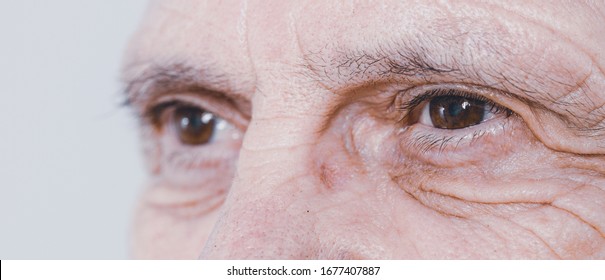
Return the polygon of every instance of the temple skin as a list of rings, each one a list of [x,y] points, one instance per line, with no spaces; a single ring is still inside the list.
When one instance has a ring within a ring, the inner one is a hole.
[[[281,1],[221,1],[167,0],[152,1],[126,52],[123,74],[128,102],[141,117],[141,137],[149,171],[148,187],[141,197],[133,229],[133,257],[168,259],[515,259],[605,259],[605,27],[605,5],[597,1],[586,4],[568,1]],[[494,113],[495,117],[477,125],[460,129],[440,129],[404,120],[411,101],[434,88],[453,88],[485,98],[513,114]],[[217,130],[211,142],[197,146],[181,144],[169,122],[152,125],[145,116],[160,104],[176,100],[211,111],[229,124]]]

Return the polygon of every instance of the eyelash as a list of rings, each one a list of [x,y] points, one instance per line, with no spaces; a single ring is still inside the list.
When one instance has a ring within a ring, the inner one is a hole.
[[[479,124],[460,129],[450,130],[424,126],[411,129],[416,123],[413,123],[413,113],[419,111],[418,109],[424,106],[428,106],[427,102],[434,98],[442,96],[456,96],[485,102],[485,108],[494,114],[504,114],[507,119],[515,113],[507,108],[497,104],[490,99],[468,90],[445,88],[438,88],[436,89],[430,89],[420,92],[408,101],[395,101],[395,107],[400,117],[397,123],[402,129],[400,136],[407,139],[400,142],[405,144],[405,150],[415,151],[421,156],[434,151],[439,155],[445,151],[449,151],[451,147],[455,150],[462,144],[466,146],[472,145],[494,129],[494,127],[484,126],[483,122]],[[199,105],[184,100],[172,99],[156,103],[146,109],[140,116],[146,123],[151,125],[156,132],[163,133],[164,125],[162,118],[166,111],[179,106],[192,106],[199,107]],[[507,127],[507,122],[496,122],[502,130]],[[190,158],[183,161],[188,165],[199,160]],[[400,93],[399,96],[405,96]],[[489,119],[484,122],[490,122]]]
[[[227,170],[231,170],[230,164],[237,155],[239,151],[231,146],[237,144],[241,137],[237,129],[229,124],[229,131],[215,132],[220,133],[221,137],[229,137],[227,141],[220,141],[199,145],[187,145],[180,142],[176,135],[172,135],[172,131],[171,124],[168,119],[173,112],[180,107],[195,107],[213,113],[220,122],[229,122],[220,115],[215,114],[214,111],[224,111],[218,102],[208,101],[203,101],[204,103],[188,100],[182,96],[178,97],[171,97],[152,103],[139,114],[141,121],[157,135],[162,147],[166,147],[159,156],[159,161],[163,169],[169,170],[168,173],[177,172],[178,176],[191,178],[191,176],[198,178],[202,178],[201,172],[221,174],[227,171],[216,172],[216,169]],[[205,109],[206,107],[210,107],[216,110]],[[219,137],[218,134],[212,137]],[[236,134],[238,137],[234,138]]]
[[[434,150],[438,147],[438,154],[442,154],[447,149],[449,149],[451,144],[455,144],[454,149],[458,147],[463,140],[471,145],[484,136],[489,132],[481,123],[461,129],[456,129],[455,132],[437,128],[429,128],[420,133],[413,135],[406,145],[413,150],[417,151],[422,155]],[[423,105],[427,106],[431,99],[442,96],[456,96],[485,102],[488,110],[495,114],[504,114],[506,119],[514,115],[513,111],[494,102],[486,97],[467,91],[456,89],[446,89],[441,88],[428,90],[406,102],[401,102],[397,107],[397,111],[401,112],[401,117],[398,122],[404,128],[403,131],[407,131],[413,124],[413,114],[417,113],[419,108]],[[500,123],[502,129],[506,128],[506,123]]]
[[[404,102],[398,106],[397,111],[404,112],[400,121],[403,122],[410,119],[410,113],[416,111],[420,105],[434,98],[444,96],[451,96],[462,97],[470,99],[473,99],[484,102],[489,106],[489,110],[495,113],[500,113],[504,112],[506,115],[506,117],[510,117],[513,113],[513,111],[497,104],[485,97],[468,91],[464,91],[456,89],[434,89],[426,91],[422,94],[415,97],[411,100],[407,102]]]
[[[147,122],[145,123],[151,124],[156,131],[160,131],[163,129],[162,124],[162,116],[165,111],[173,107],[184,106],[196,106],[196,105],[174,100],[163,102],[154,105],[145,111],[142,115],[143,120]]]

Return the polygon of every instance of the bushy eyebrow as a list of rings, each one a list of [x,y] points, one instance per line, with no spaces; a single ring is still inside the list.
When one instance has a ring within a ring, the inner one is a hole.
[[[392,55],[382,50],[372,52],[366,51],[347,51],[341,50],[334,52],[338,55],[332,56],[328,56],[322,49],[314,52],[307,52],[304,56],[305,63],[302,65],[307,69],[316,74],[316,78],[320,80],[328,80],[338,84],[343,83],[351,83],[357,80],[369,80],[389,75],[420,76],[426,76],[437,74],[460,72],[460,70],[453,65],[440,65],[434,61],[420,53],[407,48],[396,49]]]
[[[228,75],[222,73],[210,64],[206,65],[192,65],[186,62],[173,62],[163,63],[150,61],[126,67],[122,76],[123,90],[125,98],[124,105],[130,105],[142,102],[151,99],[155,96],[173,92],[210,92],[219,95],[229,95],[230,98],[235,100],[246,98],[236,93],[241,92],[232,82]]]
[[[385,54],[372,54],[365,52],[341,52],[339,58],[329,63],[322,59],[322,53],[306,53],[303,67],[319,74],[312,78],[323,81],[328,80],[340,83],[352,83],[354,79],[373,80],[378,76],[395,75],[420,76],[428,76],[436,74],[447,74],[454,75],[459,69],[436,64],[423,56],[419,53],[401,50],[397,52],[398,57],[389,56]],[[211,88],[217,91],[225,91],[233,86],[227,74],[221,74],[220,69],[215,69],[212,64],[202,65],[193,65],[184,61],[163,63],[150,61],[125,67],[122,79],[127,104],[140,99],[145,99],[154,94],[160,92],[184,90],[194,90],[200,88]],[[225,94],[232,94],[230,91]]]
[[[420,45],[400,44],[389,44],[370,50],[347,50],[327,51],[321,50],[305,53],[303,66],[311,72],[314,79],[332,89],[343,85],[384,80],[389,81],[389,77],[401,76],[426,82],[437,76],[446,76],[462,82],[470,81],[474,84],[498,89],[498,92],[520,100],[531,107],[553,111],[569,124],[570,128],[585,136],[605,136],[605,103],[599,100],[605,100],[605,96],[599,96],[587,82],[593,74],[592,70],[586,77],[578,78],[571,73],[566,81],[558,80],[550,76],[548,72],[534,73],[520,65],[511,65],[507,63],[491,63],[481,66],[461,62],[455,58],[433,57],[426,48]],[[535,84],[551,85],[558,88],[567,95],[574,95],[573,101],[566,100],[565,96],[554,95],[547,87],[541,88]],[[488,45],[494,61],[504,54],[516,51]],[[465,51],[474,51],[472,48]],[[533,86],[529,81],[534,82]]]
[[[133,105],[139,100],[149,99],[152,94],[190,86],[196,84],[199,76],[201,76],[201,72],[195,71],[193,67],[181,64],[172,64],[148,63],[139,65],[125,67],[125,71],[122,75],[123,90],[126,100],[124,101],[125,105]]]
[[[338,87],[358,83],[375,81],[386,77],[405,76],[417,79],[429,79],[434,76],[443,75],[461,80],[474,80],[477,84],[498,87],[506,94],[514,91],[525,93],[516,97],[534,108],[546,108],[546,103],[561,108],[559,114],[574,129],[587,136],[605,135],[605,104],[598,107],[587,93],[582,94],[573,102],[563,101],[557,97],[550,95],[548,91],[542,91],[514,77],[503,74],[503,69],[495,67],[488,70],[472,65],[463,65],[455,60],[442,61],[438,58],[432,57],[420,46],[409,46],[399,47],[385,46],[374,50],[361,50],[355,51],[347,50],[327,51],[321,50],[304,54],[303,68],[307,69],[306,73],[312,73],[312,78],[325,85],[329,84]],[[241,81],[221,70],[215,68],[212,64],[202,65],[192,65],[182,61],[180,62],[158,63],[149,62],[135,67],[138,71],[129,70],[124,81],[124,90],[127,104],[147,99],[161,93],[183,91],[195,92],[200,91],[212,91],[235,100],[244,100],[249,98],[250,94],[244,94],[242,88],[254,88],[254,86],[237,86]],[[583,89],[584,85],[576,84],[567,84],[557,81],[550,81],[563,87]],[[494,57],[498,56],[498,50],[495,50]],[[490,77],[490,82],[482,77]]]

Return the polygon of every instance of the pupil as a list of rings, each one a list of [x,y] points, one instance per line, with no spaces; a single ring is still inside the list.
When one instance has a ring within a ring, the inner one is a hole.
[[[456,129],[463,128],[478,124],[483,120],[485,109],[485,102],[479,100],[457,96],[440,96],[432,99],[429,104],[429,111],[432,123],[435,127],[445,129]]]
[[[175,118],[177,133],[179,138],[182,143],[190,145],[199,145],[208,143],[211,139],[214,132],[215,122],[216,124],[215,118],[212,114],[196,107],[180,107],[175,110]]]
[[[456,116],[460,114],[463,110],[463,106],[462,108],[461,104],[456,103],[452,103],[449,107],[448,110],[451,115]]]

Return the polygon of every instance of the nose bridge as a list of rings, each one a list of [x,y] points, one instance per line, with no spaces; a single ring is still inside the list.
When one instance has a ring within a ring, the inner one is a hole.
[[[260,147],[246,147],[241,151],[237,174],[231,187],[228,198],[223,207],[222,213],[202,253],[203,258],[217,259],[228,258],[308,258],[310,254],[313,219],[307,208],[305,200],[311,186],[308,170],[304,168],[308,148],[303,145],[272,147],[264,145]],[[268,130],[273,128],[259,124],[249,129]]]
[[[288,99],[273,98],[279,94],[267,94],[267,90],[285,92],[279,86],[265,87],[264,94],[255,94],[253,101],[255,106],[252,119],[245,135],[237,165],[237,171],[226,201],[222,209],[222,213],[200,257],[212,259],[233,258],[280,258],[299,259],[308,258],[313,255],[313,223],[314,218],[309,210],[308,203],[314,189],[310,155],[314,145],[312,132],[316,131],[314,122],[297,114],[290,114],[278,109],[288,107]]]
[[[271,7],[273,17],[269,20],[261,13],[256,14],[252,6],[248,20],[248,38],[259,38],[255,41],[250,40],[249,49],[256,78],[256,89],[252,97],[252,117],[244,138],[238,161],[236,174],[220,217],[200,257],[212,259],[233,258],[270,258],[303,259],[316,255],[314,245],[316,236],[314,232],[315,216],[309,207],[315,189],[311,155],[314,148],[314,135],[322,121],[315,110],[319,110],[317,98],[308,98],[312,87],[296,67],[299,56],[296,39],[290,28],[287,5],[279,3]]]

